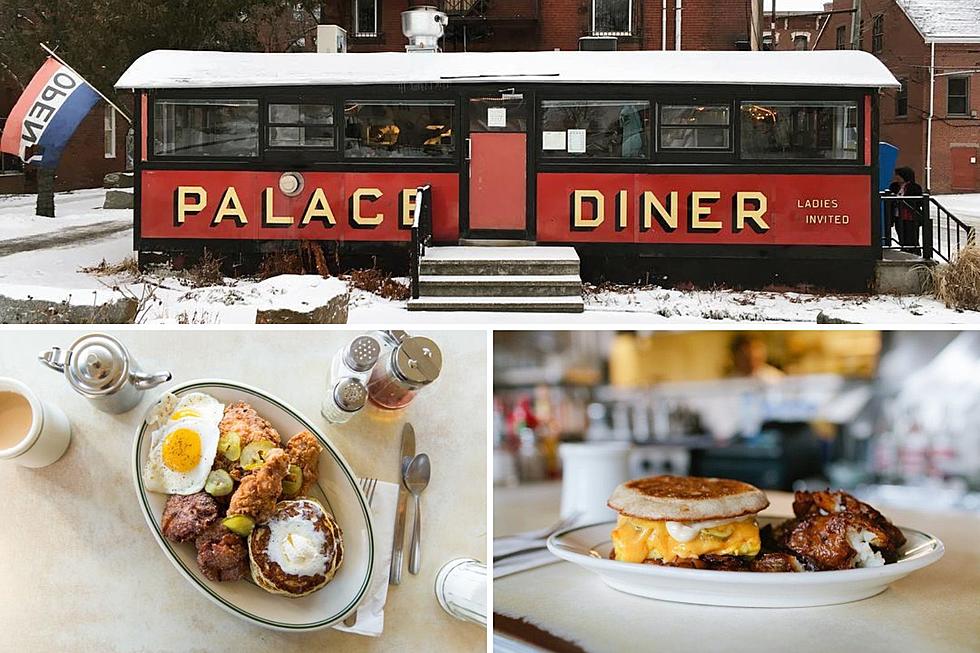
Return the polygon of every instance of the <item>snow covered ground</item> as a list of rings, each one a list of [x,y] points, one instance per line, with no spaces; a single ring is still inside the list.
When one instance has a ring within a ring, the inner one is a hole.
[[[405,302],[387,300],[367,292],[350,288],[345,280],[292,276],[278,277],[264,281],[227,280],[227,285],[194,289],[175,277],[151,278],[147,284],[135,283],[128,276],[100,277],[79,271],[102,262],[117,263],[132,255],[132,230],[128,229],[66,245],[46,246],[45,239],[57,237],[68,227],[82,227],[108,221],[133,220],[130,210],[101,210],[102,189],[57,194],[57,219],[34,217],[34,196],[0,196],[0,295],[17,299],[33,298],[90,305],[126,295],[143,298],[142,322],[254,323],[256,311],[277,308],[299,310],[326,303],[331,297],[350,292],[349,322],[364,324],[447,324],[491,325],[552,324],[558,326],[638,325],[660,323],[673,325],[730,322],[816,323],[819,314],[832,320],[869,324],[960,324],[980,322],[980,313],[951,311],[931,297],[843,296],[747,291],[709,290],[685,291],[654,288],[624,288],[587,292],[584,314],[529,314],[408,312]],[[980,225],[980,196],[948,196],[940,201]],[[4,255],[4,244],[27,238],[37,239],[37,248]]]

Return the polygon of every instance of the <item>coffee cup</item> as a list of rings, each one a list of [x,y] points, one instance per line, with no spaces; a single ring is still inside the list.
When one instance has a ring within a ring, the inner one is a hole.
[[[69,446],[71,434],[70,423],[62,410],[53,404],[42,400],[24,384],[16,379],[0,377],[0,460],[11,460],[22,466],[36,468],[52,464],[62,456]]]
[[[558,447],[563,469],[560,516],[567,517],[578,514],[578,523],[595,523],[612,519],[616,514],[605,504],[615,487],[629,478],[629,457],[632,443],[624,441],[605,441],[601,442],[563,443]]]

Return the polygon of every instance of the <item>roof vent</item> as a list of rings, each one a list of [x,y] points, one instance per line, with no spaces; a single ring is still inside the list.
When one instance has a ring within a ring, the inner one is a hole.
[[[410,41],[406,48],[406,52],[439,52],[438,40],[444,35],[445,27],[448,21],[447,14],[438,10],[433,6],[419,6],[401,13],[402,29],[404,36]]]

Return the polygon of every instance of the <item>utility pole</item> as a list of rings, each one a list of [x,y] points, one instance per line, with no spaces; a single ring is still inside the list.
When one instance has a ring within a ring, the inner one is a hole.
[[[752,0],[751,30],[750,37],[751,48],[754,52],[763,50],[763,31],[764,9],[764,0]]]
[[[853,8],[851,32],[851,47],[853,50],[857,50],[861,49],[861,27],[862,21],[861,17],[862,5],[862,0],[854,0]]]

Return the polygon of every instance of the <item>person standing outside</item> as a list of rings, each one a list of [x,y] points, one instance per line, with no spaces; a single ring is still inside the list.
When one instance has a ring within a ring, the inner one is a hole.
[[[912,199],[898,201],[895,225],[902,251],[921,256],[921,249],[919,245],[919,234],[922,223],[923,202],[920,198],[923,194],[923,188],[916,182],[914,171],[908,167],[900,167],[895,170],[895,174],[901,179],[901,183],[896,193],[898,197],[908,197]]]

